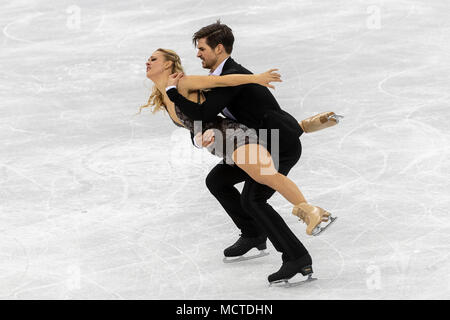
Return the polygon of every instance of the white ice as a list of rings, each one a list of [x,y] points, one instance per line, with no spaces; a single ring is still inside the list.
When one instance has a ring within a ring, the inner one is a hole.
[[[356,1],[352,0],[300,1],[140,1],[72,0],[68,1],[14,0],[0,2],[1,47],[0,54],[0,299],[420,299],[448,299],[450,295],[450,224],[448,214],[450,203],[450,103],[450,4],[446,1]],[[187,74],[205,74],[191,42],[192,33],[219,18],[232,27],[236,40],[232,58],[257,73],[277,66],[284,80],[272,91],[282,107],[300,120],[322,111],[333,111],[346,117],[340,125],[301,137],[304,153],[289,175],[300,187],[307,199],[340,217],[335,224],[320,237],[307,237],[304,226],[291,213],[291,205],[277,193],[270,202],[311,252],[317,281],[291,289],[267,287],[267,275],[280,268],[280,254],[269,244],[270,256],[237,264],[224,264],[222,250],[237,239],[239,232],[203,183],[207,173],[219,160],[203,150],[193,149],[187,131],[175,127],[166,114],[153,114],[147,109],[137,116],[138,107],[146,103],[152,84],[145,77],[145,61],[157,47],[174,49],[180,54]]]

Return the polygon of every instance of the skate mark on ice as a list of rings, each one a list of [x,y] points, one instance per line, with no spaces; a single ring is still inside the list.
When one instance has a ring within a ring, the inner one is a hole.
[[[334,62],[328,65],[302,73],[301,76],[303,76],[310,73],[314,73],[328,69],[336,65],[338,65],[344,62],[354,55],[359,51],[362,46],[362,44],[359,44],[353,51],[343,54],[341,58]]]
[[[324,243],[330,248],[337,253],[340,259],[340,264],[338,273],[333,277],[330,279],[331,281],[332,282],[339,278],[342,274],[344,270],[344,268],[346,264],[345,259],[341,251],[334,245],[329,241],[324,238],[314,238],[319,240],[323,243]]]
[[[411,68],[408,68],[399,72],[396,72],[387,76],[380,81],[379,82],[377,86],[379,91],[389,96],[396,97],[394,98],[400,99],[413,100],[417,100],[417,98],[411,98],[394,94],[388,91],[383,87],[386,82],[398,76],[411,71],[417,71],[428,67],[428,65],[424,65],[420,66]]]
[[[21,18],[17,18],[17,19],[7,24],[3,29],[3,34],[8,38],[16,41],[29,43],[33,44],[34,43],[38,43],[35,41],[28,40],[26,39],[22,39],[9,34],[8,30],[11,25],[22,22],[28,22],[28,20],[31,20],[37,17],[44,15],[44,13],[40,12],[39,13],[31,14],[27,16]]]
[[[342,83],[335,79],[331,79],[322,82],[315,86],[314,86],[306,92],[304,96],[301,98],[300,103],[300,110],[303,110],[304,104],[305,99],[313,92],[322,86],[328,83],[333,82]]]

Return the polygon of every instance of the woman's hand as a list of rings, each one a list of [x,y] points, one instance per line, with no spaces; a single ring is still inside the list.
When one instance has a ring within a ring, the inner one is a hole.
[[[271,69],[263,73],[255,75],[256,79],[256,83],[269,88],[275,89],[276,88],[272,85],[268,83],[272,82],[282,82],[281,78],[280,80],[281,75],[275,72],[279,69]]]
[[[209,129],[202,134],[201,132],[197,133],[197,134],[194,139],[195,139],[197,146],[207,147],[213,143],[214,143],[215,140],[214,131],[215,130]]]
[[[174,73],[170,75],[169,76],[167,84],[167,87],[172,86],[178,86],[178,82],[184,75],[185,74],[181,72],[179,73]]]

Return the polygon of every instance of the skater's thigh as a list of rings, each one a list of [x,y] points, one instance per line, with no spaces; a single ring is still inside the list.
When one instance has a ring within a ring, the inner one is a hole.
[[[277,173],[277,171],[274,165],[271,155],[264,146],[257,144],[248,144],[238,147],[233,153],[233,161],[253,179],[260,183],[266,184],[265,180],[270,178]]]
[[[221,162],[220,162],[210,171],[206,179],[207,184],[235,185],[236,184],[244,181],[250,177],[241,169],[235,165],[231,165]]]
[[[260,184],[249,177],[246,181],[243,188],[242,193],[243,200],[248,202],[266,202],[276,191],[264,184]],[[289,172],[292,168],[298,161],[300,157],[301,153],[301,144],[299,141],[298,144],[293,145],[290,152],[284,152],[279,154],[279,158],[278,171],[282,174],[287,176]]]

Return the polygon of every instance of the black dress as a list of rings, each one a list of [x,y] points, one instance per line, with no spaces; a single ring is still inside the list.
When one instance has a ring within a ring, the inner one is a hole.
[[[241,123],[228,118],[217,116],[215,121],[194,121],[188,117],[175,105],[175,111],[178,118],[185,128],[187,128],[194,135],[201,131],[203,133],[209,129],[214,129],[215,137],[214,143],[207,147],[207,149],[210,153],[223,159],[227,164],[234,165],[232,154],[237,148],[247,144],[258,144],[258,136],[255,129],[251,129]],[[197,103],[200,103],[200,91],[198,91],[197,98]],[[172,120],[176,125],[181,127],[179,124],[172,119]],[[260,141],[261,145],[265,145],[264,141]]]

